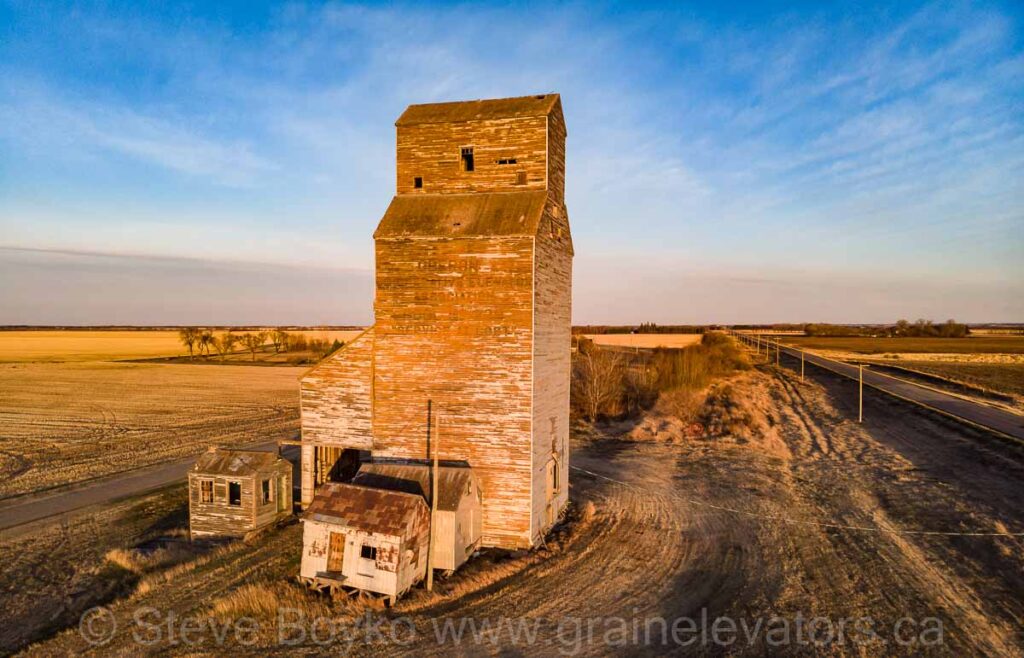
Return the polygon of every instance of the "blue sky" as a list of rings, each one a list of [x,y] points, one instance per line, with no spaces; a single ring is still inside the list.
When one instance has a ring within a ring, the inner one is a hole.
[[[1024,8],[1018,3],[854,4],[720,3],[650,6],[599,3],[486,5],[137,3],[68,5],[0,0],[0,323],[364,323],[371,320],[372,231],[394,191],[394,121],[408,103],[560,92],[569,126],[567,200],[576,244],[574,322],[892,321],[899,317],[1024,322]]]

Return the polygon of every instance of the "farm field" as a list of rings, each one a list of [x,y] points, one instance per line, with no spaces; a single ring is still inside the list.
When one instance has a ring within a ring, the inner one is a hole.
[[[184,356],[188,355],[187,349],[180,341],[176,330],[107,331],[103,330],[92,331],[86,330],[0,331],[0,363],[43,362],[82,362],[124,360]],[[361,331],[314,331],[289,332],[304,335],[307,339],[315,338],[347,342]]]
[[[984,336],[960,338],[902,338],[842,337],[801,337],[782,337],[784,343],[800,347],[822,351],[845,352],[863,355],[894,354],[951,354],[966,355],[997,354],[1024,355],[1024,337],[1014,336]]]
[[[660,347],[681,348],[700,343],[702,334],[591,334],[585,336],[594,341],[596,345],[622,347],[655,348]]]
[[[0,498],[15,495],[197,454],[211,445],[236,444],[290,438],[298,429],[298,378],[305,368],[228,367],[129,363],[0,363]]]
[[[513,652],[517,655],[551,655],[553,646],[569,655],[607,655],[608,620],[632,620],[729,617],[752,628],[767,619],[870,619],[871,636],[849,639],[831,652],[855,655],[918,655],[936,652],[914,643],[926,624],[942,623],[941,653],[952,655],[1020,655],[1024,648],[1018,622],[1024,613],[1024,544],[1020,537],[914,534],[931,531],[1003,533],[1024,531],[1024,509],[1019,502],[1024,460],[1020,452],[943,419],[914,411],[886,397],[870,395],[865,424],[855,423],[856,387],[837,376],[804,383],[788,373],[760,367],[714,389],[736,410],[727,434],[685,438],[660,411],[630,422],[577,428],[574,437],[571,498],[576,511],[567,530],[534,555],[477,559],[452,577],[439,580],[433,595],[417,587],[386,616],[373,605],[311,594],[296,584],[301,526],[289,525],[251,544],[237,542],[212,554],[188,556],[176,567],[151,566],[140,556],[140,573],[104,599],[118,626],[104,653],[133,653],[133,613],[143,607],[224,622],[251,616],[259,628],[253,643],[238,647],[233,633],[217,653],[280,652],[276,612],[282,606],[347,625],[339,646],[355,655],[437,655]],[[537,635],[533,644],[507,626],[487,635],[437,642],[437,625],[466,618],[523,620]],[[44,570],[49,543],[27,540],[5,552],[24,551],[16,569],[43,572],[33,582],[51,592],[75,585],[64,569]],[[66,655],[92,652],[70,615],[69,628],[28,648],[26,655]],[[730,656],[775,654],[763,633],[729,648]],[[130,551],[147,534],[133,529],[120,544],[104,531],[101,517],[94,531],[101,545]],[[182,514],[170,514],[166,502],[155,501],[154,513],[167,521],[161,532],[172,536],[183,528]],[[597,619],[596,636],[579,634],[559,623],[565,619]],[[645,654],[676,653],[678,646],[654,643],[618,645]],[[384,634],[369,634],[353,627],[368,613],[384,622]],[[195,655],[195,646],[158,644],[162,655]],[[402,645],[391,643],[386,619],[402,618]],[[306,637],[290,648],[306,654],[324,650]],[[94,550],[85,560],[88,570],[111,569]],[[641,425],[660,429],[653,439],[632,440]],[[896,627],[906,617],[914,626]]]

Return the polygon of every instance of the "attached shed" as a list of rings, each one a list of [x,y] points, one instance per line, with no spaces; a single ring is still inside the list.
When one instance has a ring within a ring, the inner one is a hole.
[[[480,547],[482,535],[482,493],[476,477],[471,468],[442,466],[438,470],[438,501],[433,544],[433,568],[452,572],[458,568]],[[422,496],[429,506],[431,486],[431,468],[426,464],[381,463],[364,463],[352,482],[377,488],[404,491]]]
[[[274,452],[234,449],[212,448],[199,458],[188,474],[189,488],[190,535],[191,539],[242,537],[292,515],[292,464]]]
[[[430,512],[421,495],[344,483],[324,483],[303,515],[303,551],[300,572],[301,579],[318,587],[338,588],[349,587],[382,594],[394,600],[424,578],[426,573]]]

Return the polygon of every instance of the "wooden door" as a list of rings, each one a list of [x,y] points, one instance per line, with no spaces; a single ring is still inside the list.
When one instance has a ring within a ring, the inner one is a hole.
[[[345,542],[345,535],[342,533],[337,533],[331,532],[330,538],[327,567],[327,571],[341,573],[343,569]]]

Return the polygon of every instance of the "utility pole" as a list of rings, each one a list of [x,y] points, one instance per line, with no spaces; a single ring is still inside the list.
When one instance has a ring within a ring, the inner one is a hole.
[[[780,344],[779,340],[776,340],[775,344],[776,348],[776,366],[778,367],[780,364]]]
[[[433,583],[433,574],[435,517],[437,496],[437,448],[436,444],[439,432],[435,431],[431,442],[431,430],[432,422],[437,422],[432,416],[432,401],[428,399],[428,421],[427,426],[428,448],[428,458],[433,455],[433,466],[432,481],[430,493],[431,508],[427,554],[427,579],[426,586],[428,591],[432,591]]]
[[[804,350],[802,349],[800,350],[801,360],[801,382],[805,381],[804,380]]]
[[[861,423],[863,422],[863,364],[859,364],[859,399],[858,422]]]

